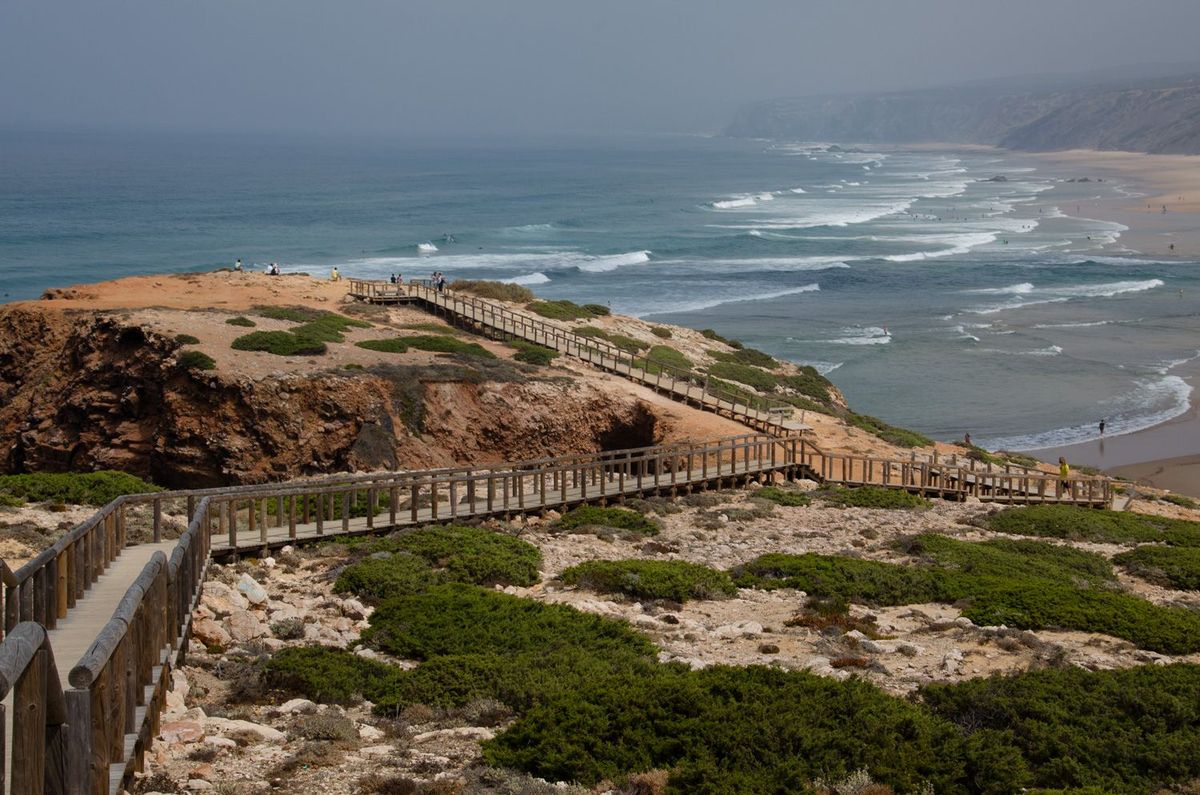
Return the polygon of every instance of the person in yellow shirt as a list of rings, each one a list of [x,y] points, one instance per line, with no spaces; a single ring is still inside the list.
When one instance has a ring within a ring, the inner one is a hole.
[[[331,281],[339,281],[341,277],[337,267],[335,266],[331,269],[330,278]]]
[[[1060,456],[1059,461],[1060,485],[1060,493],[1066,493],[1069,488],[1069,484],[1068,480],[1070,473],[1070,468],[1065,456]]]

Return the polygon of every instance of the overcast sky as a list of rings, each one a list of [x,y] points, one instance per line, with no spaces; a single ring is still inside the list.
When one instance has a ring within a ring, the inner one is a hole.
[[[722,127],[742,102],[770,97],[925,86],[1016,74],[1083,71],[1132,63],[1200,61],[1200,0],[729,0],[262,0],[0,0],[0,128],[96,127],[243,130],[502,133],[531,130],[614,132],[649,130],[703,131]]]

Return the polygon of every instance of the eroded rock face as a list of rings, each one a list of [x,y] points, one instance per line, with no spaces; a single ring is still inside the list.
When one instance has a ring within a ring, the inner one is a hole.
[[[492,462],[653,444],[663,439],[663,422],[656,409],[619,390],[561,377],[551,379],[516,368],[477,371],[455,365],[318,371],[302,374],[279,371],[257,379],[223,371],[196,371],[180,365],[178,342],[113,314],[16,305],[0,308],[0,472],[120,469],[171,487],[195,487],[272,481],[331,472],[380,470]]]

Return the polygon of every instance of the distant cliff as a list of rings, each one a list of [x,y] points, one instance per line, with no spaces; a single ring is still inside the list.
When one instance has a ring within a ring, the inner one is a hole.
[[[906,143],[927,142],[990,144],[1018,150],[1039,151],[1079,148],[1186,154],[1200,153],[1200,75],[1167,79],[1159,78],[1138,83],[1112,83],[1031,88],[998,83],[904,92],[766,100],[744,107],[725,133],[737,137],[789,138],[798,140]]]

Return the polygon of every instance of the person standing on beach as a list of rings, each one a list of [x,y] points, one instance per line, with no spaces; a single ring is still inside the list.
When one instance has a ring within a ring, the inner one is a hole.
[[[1106,420],[1102,418],[1099,422],[1099,432],[1101,437],[1103,437],[1105,432],[1106,424]]]
[[[964,446],[969,447],[973,447],[972,443],[971,436],[969,432],[964,434]]]
[[[335,265],[331,270],[330,276],[330,280],[335,282],[340,280],[340,274],[337,267]]]
[[[242,272],[243,270],[242,260],[240,258],[236,260],[234,268],[235,272]]]

